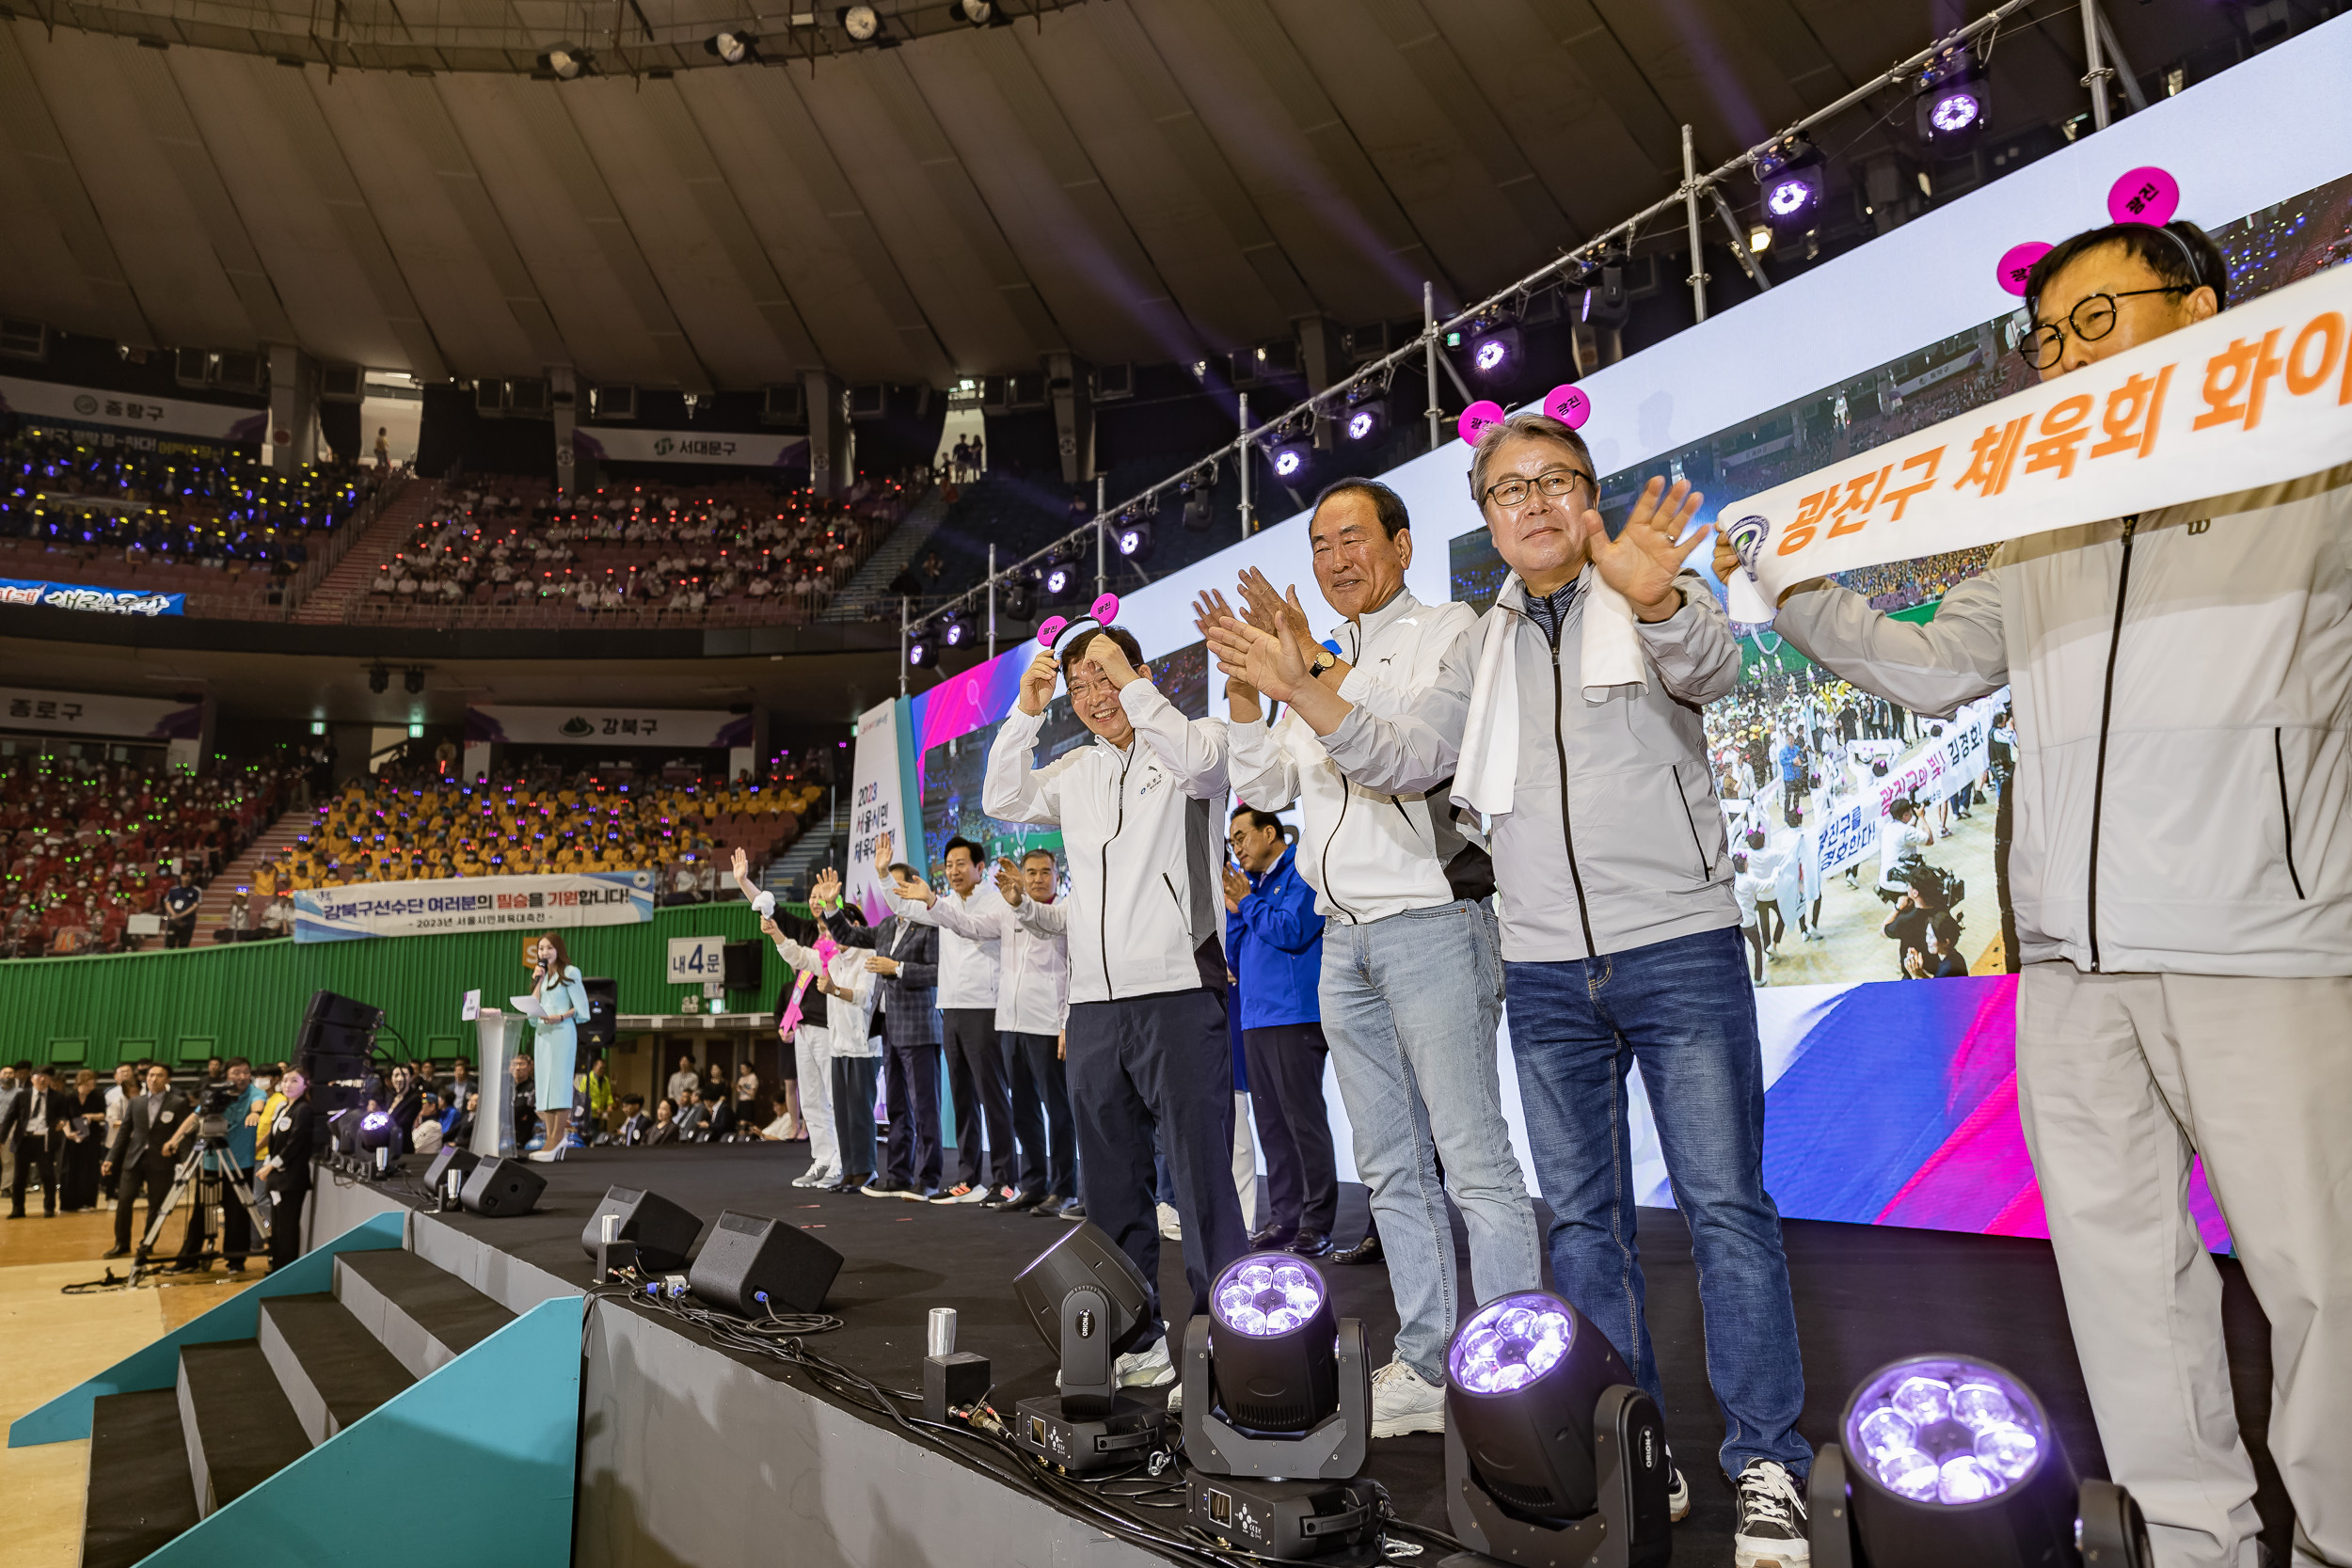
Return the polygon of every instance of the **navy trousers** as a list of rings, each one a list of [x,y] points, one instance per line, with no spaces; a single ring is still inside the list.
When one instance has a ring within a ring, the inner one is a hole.
[[[1207,1311],[1210,1287],[1220,1271],[1247,1251],[1247,1234],[1232,1174],[1232,1062],[1221,992],[1196,990],[1072,1005],[1067,1027],[1069,1088],[1078,1125],[1077,1146],[1089,1218],[1115,1240],[1143,1275],[1155,1320],[1159,1317],[1160,1239],[1155,1210],[1153,1155],[1155,1140],[1173,1178],[1186,1278],[1192,1294],[1187,1316]]]
[[[965,1185],[1004,1187],[1013,1182],[1015,1134],[1002,1053],[993,1007],[976,1008],[940,1008],[943,1041],[955,1113],[959,1157],[958,1180]],[[991,1157],[984,1171],[982,1156],[983,1129]]]
[[[891,1115],[883,1176],[927,1193],[939,1189],[943,1153],[939,1100],[941,1047],[935,1043],[887,1046],[888,1100]]]
[[[831,1059],[832,1105],[840,1150],[842,1178],[871,1179],[875,1173],[876,1144],[874,1108],[880,1059],[868,1056],[835,1056]]]
[[[1320,1023],[1297,1023],[1246,1030],[1243,1035],[1252,1108],[1267,1171],[1270,1223],[1277,1227],[1328,1235],[1336,1220],[1337,1184],[1335,1155],[1324,1094],[1325,1067],[1328,1053]]]
[[[1020,1149],[1018,1187],[1023,1194],[1066,1198],[1075,1195],[1076,1141],[1064,1063],[1057,1058],[1056,1037],[1008,1031],[1001,1036],[1010,1096],[1012,1123]]]

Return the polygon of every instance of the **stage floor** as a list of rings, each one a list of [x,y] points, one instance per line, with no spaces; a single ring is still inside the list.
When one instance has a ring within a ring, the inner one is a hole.
[[[436,1219],[566,1282],[585,1287],[593,1270],[579,1245],[581,1229],[608,1185],[655,1190],[708,1221],[727,1208],[804,1225],[845,1258],[826,1307],[845,1323],[811,1347],[888,1386],[919,1386],[927,1309],[946,1305],[959,1309],[959,1347],[991,1358],[997,1405],[1052,1391],[1054,1358],[1013,1301],[1012,1277],[1060,1231],[1060,1221],[794,1189],[788,1180],[807,1166],[803,1146],[754,1145],[684,1148],[581,1150],[544,1171],[549,1183],[535,1212],[509,1220],[437,1214]],[[2046,1242],[1791,1220],[1785,1233],[1808,1385],[1802,1433],[1817,1447],[1831,1438],[1849,1390],[1875,1367],[1904,1354],[1945,1350],[1986,1357],[2024,1379],[2044,1402],[2080,1471],[2106,1474]],[[1648,1318],[1664,1383],[1668,1436],[1693,1489],[1692,1516],[1676,1529],[1675,1560],[1688,1565],[1731,1564],[1732,1491],[1714,1460],[1724,1424],[1706,1383],[1701,1318],[1687,1230],[1674,1210],[1643,1211],[1640,1217]],[[2264,1483],[2258,1502],[2282,1561],[2290,1513],[2260,1435],[2265,1429],[2270,1381],[2266,1326],[2236,1263],[2224,1259],[2230,1349],[2240,1417]],[[1366,1472],[1385,1484],[1406,1517],[1444,1529],[1441,1439],[1421,1434],[1373,1442]],[[1382,1267],[1327,1267],[1340,1313],[1362,1320],[1375,1367],[1389,1360],[1396,1322]],[[1176,1243],[1163,1244],[1162,1297],[1177,1308],[1189,1299]],[[1363,1188],[1344,1189],[1339,1234],[1351,1243],[1367,1223]],[[806,1390],[814,1386],[775,1360],[738,1355],[744,1365]],[[1457,1220],[1462,1300],[1471,1297]],[[404,1203],[418,1200],[396,1185],[380,1190]]]

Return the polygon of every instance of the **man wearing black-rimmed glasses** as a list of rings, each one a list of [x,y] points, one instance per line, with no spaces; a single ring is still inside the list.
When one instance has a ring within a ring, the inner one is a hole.
[[[2352,480],[2345,466],[2296,481],[2012,541],[1920,626],[1892,621],[1843,588],[1809,581],[1785,594],[1775,624],[1788,641],[1854,684],[1925,713],[1943,714],[2013,684],[2016,771],[2003,798],[2015,818],[2007,871],[2022,962],[2017,1022],[2018,1093],[2077,1345],[2110,1470],[2144,1508],[2163,1568],[2252,1567],[2258,1551],[2254,1469],[2237,1429],[2222,1331],[2220,1278],[2186,1204],[2192,1161],[2200,1155],[2274,1338],[2269,1446],[2296,1514],[2296,1561],[2352,1563],[2352,1459],[2342,1405],[2352,1373]],[[2201,230],[2177,223],[2097,229],[2058,245],[2030,273],[2023,354],[2046,381],[2210,317],[2226,303],[2227,263]]]

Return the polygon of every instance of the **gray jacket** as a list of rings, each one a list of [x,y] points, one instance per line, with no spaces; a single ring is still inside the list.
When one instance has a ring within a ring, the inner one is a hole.
[[[1857,686],[1923,713],[1941,714],[2011,684],[2018,744],[2009,877],[2023,961],[2067,959],[2085,971],[2289,977],[2352,974],[2352,465],[2294,482],[2019,540],[2001,546],[1986,573],[1954,587],[1927,624],[1892,622],[1850,591],[1830,586],[1790,596],[1774,624],[1790,644]]]
[[[1515,581],[1488,613],[1514,620],[1520,748],[1512,810],[1489,823],[1503,958],[1519,962],[1584,959],[1740,924],[1724,819],[1707,762],[1700,705],[1728,692],[1736,682],[1741,660],[1728,623],[1702,578],[1683,575],[1684,608],[1666,621],[1638,626],[1651,679],[1587,698],[1581,676],[1582,594],[1571,605],[1556,646],[1524,612],[1524,592]],[[1454,774],[1467,718],[1482,631],[1474,626],[1450,649],[1436,685],[1408,712],[1387,719],[1357,706],[1323,744],[1331,760],[1364,787],[1395,792],[1428,790]]]

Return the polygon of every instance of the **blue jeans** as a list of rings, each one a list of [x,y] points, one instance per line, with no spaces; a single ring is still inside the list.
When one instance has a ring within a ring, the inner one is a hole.
[[[1496,1038],[1502,979],[1493,916],[1483,906],[1456,901],[1362,924],[1327,923],[1319,993],[1322,1026],[1350,1126],[1359,1175],[1366,1182],[1400,1320],[1394,1354],[1430,1382],[1443,1384],[1443,1359],[1459,1314],[1454,1234],[1445,1200],[1449,1193],[1466,1219],[1476,1302],[1542,1287],[1541,1247],[1531,1202],[1501,1108]]]
[[[1645,1286],[1638,1255],[1626,1076],[1639,1063],[1677,1203],[1689,1224],[1704,1316],[1708,1377],[1727,1426],[1719,1459],[1729,1476],[1756,1458],[1776,1460],[1802,1481],[1809,1472],[1810,1448],[1795,1430],[1804,1401],[1803,1370],[1778,1212],[1761,1181],[1765,1090],[1755,1006],[1739,927],[1726,927],[1592,959],[1505,964],[1512,1041],[1539,1189],[1553,1213],[1549,1247],[1557,1289],[1604,1332],[1661,1411],[1665,1405],[1644,1312]]]

